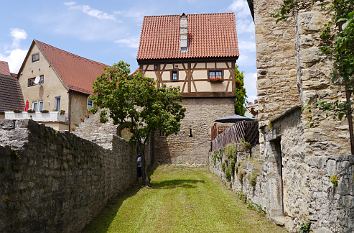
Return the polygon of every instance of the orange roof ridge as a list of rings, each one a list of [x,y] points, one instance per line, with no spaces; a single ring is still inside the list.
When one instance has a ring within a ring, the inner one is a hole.
[[[78,58],[88,60],[90,62],[92,62],[107,66],[107,65],[101,62],[95,61],[91,59],[87,58],[81,56],[68,51],[62,49],[49,44],[38,40],[36,39],[33,40],[37,43],[40,43],[53,48],[69,54],[73,56],[78,57]]]
[[[137,55],[138,62],[145,60],[174,59],[188,59],[195,58],[199,59],[206,58],[231,58],[237,60],[239,53],[237,38],[235,13],[231,12],[225,13],[185,14],[188,18],[188,47],[187,51],[181,51],[180,46],[180,15],[145,16],[141,31],[140,42]]]
[[[219,15],[230,14],[234,14],[236,13],[229,11],[231,12],[221,12],[205,13],[183,13],[188,16],[189,15]],[[182,13],[180,14],[174,14],[158,15],[148,15],[143,17],[158,17],[175,16],[181,16],[182,14]]]
[[[37,40],[33,40],[31,47],[36,44],[41,52],[64,85],[68,90],[79,92],[86,94],[93,94],[92,86],[97,77],[101,75],[107,65],[80,56]]]

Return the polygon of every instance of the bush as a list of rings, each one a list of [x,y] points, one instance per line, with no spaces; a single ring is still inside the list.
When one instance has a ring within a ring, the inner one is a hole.
[[[303,233],[310,233],[311,227],[311,222],[304,222],[306,223],[302,223],[300,226],[300,231],[298,232]]]
[[[247,173],[246,172],[241,166],[238,170],[238,177],[241,184],[243,184],[243,179]]]
[[[30,113],[35,113],[35,111],[31,109],[28,109],[27,112]]]
[[[226,168],[226,163],[224,161],[222,164],[222,170],[225,174]]]
[[[41,110],[41,113],[49,113],[49,111],[47,110]]]
[[[339,179],[337,175],[332,175],[331,177],[330,175],[330,180],[334,187],[337,187],[338,185],[338,183]]]
[[[237,150],[236,144],[231,143],[227,145],[226,144],[225,150],[225,154],[229,159],[234,157],[236,156]]]
[[[65,110],[60,110],[60,115],[64,115],[65,114]]]
[[[252,171],[252,173],[250,175],[249,180],[252,187],[255,188],[255,187],[257,183],[257,178],[259,175],[260,174],[256,171]]]
[[[226,169],[225,174],[227,181],[231,181],[232,174],[231,176],[231,174],[232,170],[230,166],[229,165]]]

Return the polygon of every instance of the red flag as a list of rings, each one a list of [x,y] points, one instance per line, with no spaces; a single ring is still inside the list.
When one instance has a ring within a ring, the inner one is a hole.
[[[24,111],[28,111],[29,109],[29,102],[30,101],[26,100],[25,108]]]

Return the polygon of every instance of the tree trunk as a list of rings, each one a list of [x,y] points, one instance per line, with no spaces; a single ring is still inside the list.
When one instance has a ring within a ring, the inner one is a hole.
[[[352,93],[351,90],[346,90],[346,101],[348,105],[347,111],[346,114],[348,122],[350,138],[351,152],[352,155],[354,155],[354,140],[353,125],[352,108],[351,97]]]

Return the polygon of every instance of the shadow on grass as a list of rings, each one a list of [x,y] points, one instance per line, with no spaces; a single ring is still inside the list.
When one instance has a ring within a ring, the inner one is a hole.
[[[99,214],[95,216],[93,220],[87,225],[86,226],[82,232],[83,233],[106,233],[114,218],[115,218],[118,211],[124,201],[129,198],[133,196],[140,190],[140,186],[134,186],[125,192],[120,194],[116,197],[109,201]]]
[[[151,184],[151,188],[156,189],[165,189],[182,188],[196,188],[196,184],[201,183],[205,183],[205,181],[203,180],[185,179],[174,179],[170,180],[165,180],[158,182],[152,182]]]

